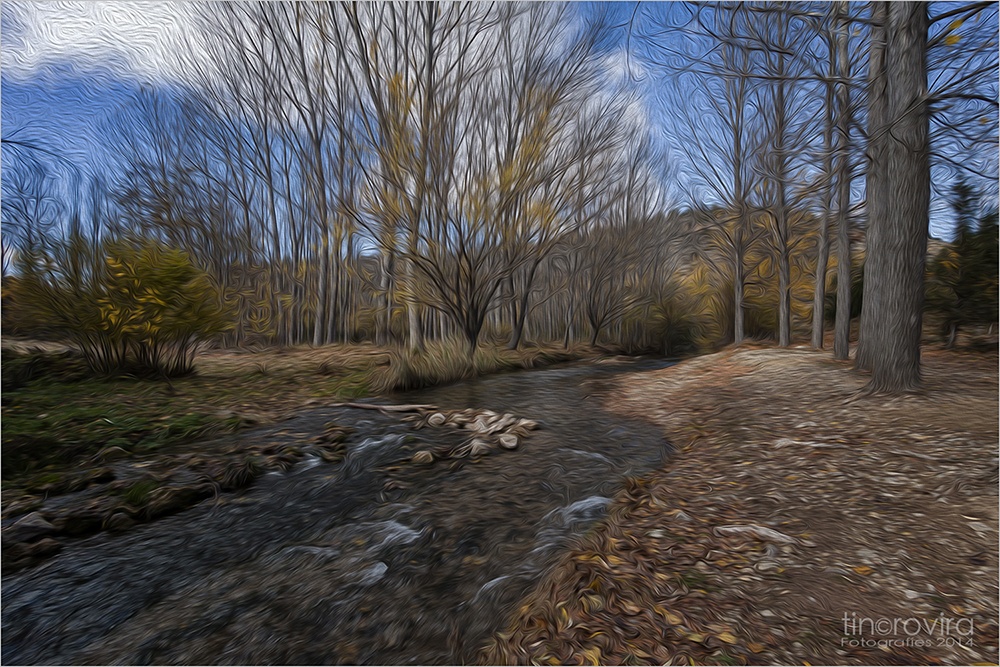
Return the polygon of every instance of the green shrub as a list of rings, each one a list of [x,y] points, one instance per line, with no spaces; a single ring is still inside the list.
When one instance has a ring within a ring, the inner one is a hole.
[[[926,307],[939,320],[941,337],[946,341],[949,347],[955,344],[958,332],[963,326],[996,324],[998,317],[998,238],[996,213],[990,213],[980,219],[976,228],[958,227],[955,241],[949,246],[941,250],[929,265],[926,286]]]

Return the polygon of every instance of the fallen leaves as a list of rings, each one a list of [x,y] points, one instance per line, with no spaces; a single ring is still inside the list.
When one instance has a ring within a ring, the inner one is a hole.
[[[684,623],[684,619],[679,615],[657,606],[655,609],[666,621],[672,625],[679,626]]]
[[[600,649],[596,648],[589,648],[583,651],[583,655],[584,659],[588,665],[602,665],[602,658]]]
[[[996,424],[983,419],[975,438],[962,434],[973,427],[950,402],[956,387],[969,386],[954,374],[984,373],[974,398],[982,413],[996,412],[996,363],[971,371],[965,360],[948,367],[949,380],[935,384],[931,356],[925,397],[845,402],[862,385],[864,379],[809,352],[790,355],[773,350],[725,352],[728,368],[716,368],[716,360],[703,357],[657,373],[628,378],[616,399],[634,414],[661,423],[669,437],[695,429],[699,437],[660,470],[622,490],[605,520],[530,597],[505,638],[499,638],[483,655],[489,664],[538,662],[542,654],[569,665],[598,658],[605,664],[634,664],[638,661],[666,664],[803,664],[805,658],[824,664],[968,662],[970,658],[996,656],[996,559],[990,554],[974,560],[982,572],[973,575],[966,552],[943,560],[942,550],[960,548],[946,538],[959,523],[953,506],[995,527],[995,513],[984,516],[969,503],[995,491],[995,475],[969,476],[991,465],[990,453],[972,444],[996,440]],[[898,647],[841,649],[839,619],[845,608],[877,617],[917,613],[915,604],[930,618],[940,613],[972,617],[985,638],[972,651]],[[931,580],[940,593],[896,608],[887,592],[924,589]],[[935,435],[906,448],[919,456],[896,456],[886,444],[907,441],[901,427]],[[734,373],[732,359],[752,357],[758,371]],[[798,447],[773,446],[796,428]],[[976,604],[946,607],[943,600],[958,595]],[[929,502],[951,494],[953,504]],[[957,399],[962,405],[971,399],[965,389]],[[557,612],[552,599],[568,601]],[[989,553],[984,542],[975,553]]]

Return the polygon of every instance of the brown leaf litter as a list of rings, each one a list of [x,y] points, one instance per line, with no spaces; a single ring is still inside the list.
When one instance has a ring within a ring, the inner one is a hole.
[[[508,626],[483,653],[482,661],[494,664],[995,664],[997,660],[997,406],[997,355],[925,351],[923,389],[920,393],[897,397],[864,395],[865,376],[821,353],[797,350],[737,349],[694,359],[664,370],[626,376],[606,400],[615,411],[655,421],[678,450],[665,467],[641,479],[629,479],[604,522],[589,534],[526,599]]]

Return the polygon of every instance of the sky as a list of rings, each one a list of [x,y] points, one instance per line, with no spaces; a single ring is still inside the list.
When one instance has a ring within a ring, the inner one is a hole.
[[[140,88],[183,85],[186,75],[179,55],[190,48],[188,39],[196,28],[191,4],[167,2],[59,2],[37,3],[3,2],[0,32],[0,120],[4,139],[28,140],[53,148],[85,172],[103,173],[114,169],[114,153],[107,140],[106,126]],[[683,10],[677,3],[580,3],[573,6],[583,20],[600,16],[614,26],[605,45],[608,68],[627,78],[640,97],[637,112],[660,142],[668,164],[662,176],[671,201],[680,205],[691,188],[690,169],[684,165],[684,151],[671,144],[670,136],[683,136],[684,129],[663,88],[675,84],[649,63],[649,37],[654,26]],[[947,203],[937,196],[932,211],[931,233],[937,237],[947,236],[951,223]]]
[[[174,56],[187,33],[195,28],[187,9],[176,3],[71,2],[33,3],[4,2],[0,34],[0,86],[3,138],[27,140],[54,147],[84,171],[103,170],[111,156],[104,127],[142,86],[170,85],[183,80],[183,73]]]

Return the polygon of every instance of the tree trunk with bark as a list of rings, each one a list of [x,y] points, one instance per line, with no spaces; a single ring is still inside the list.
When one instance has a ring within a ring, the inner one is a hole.
[[[916,388],[920,382],[920,347],[930,191],[929,126],[926,59],[928,23],[927,4],[914,2],[876,3],[875,15],[886,19],[875,27],[875,36],[884,42],[884,54],[871,73],[869,141],[871,145],[868,188],[869,227],[860,346],[857,365],[872,372],[869,390],[895,394]]]
[[[836,127],[835,90],[835,78],[838,72],[837,61],[837,46],[835,37],[828,37],[830,56],[829,71],[830,79],[827,83],[825,92],[826,120],[824,127],[824,173],[826,180],[824,191],[824,211],[820,217],[812,315],[812,335],[811,344],[814,349],[821,350],[824,346],[825,321],[826,280],[829,257],[829,234],[830,220],[833,214],[834,182],[834,135]]]
[[[525,286],[520,298],[519,310],[517,307],[517,301],[512,298],[512,302],[516,310],[514,322],[514,327],[507,348],[511,350],[516,350],[520,345],[523,335],[525,323],[528,314],[530,294],[541,258],[539,256],[533,263],[529,270]]]
[[[836,311],[834,330],[834,358],[845,361],[849,357],[851,306],[851,259],[849,229],[849,213],[851,193],[850,138],[850,97],[849,86],[850,66],[848,48],[849,25],[846,2],[837,2],[837,66],[838,76],[836,97],[838,110],[836,138],[837,144],[837,185],[836,254],[838,262],[837,277]]]

